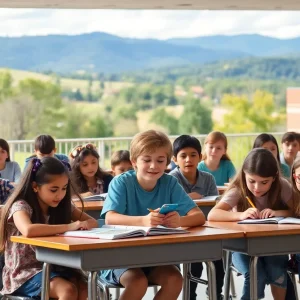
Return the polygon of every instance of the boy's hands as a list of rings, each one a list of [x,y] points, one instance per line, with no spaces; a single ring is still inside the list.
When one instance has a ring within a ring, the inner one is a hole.
[[[261,218],[260,215],[260,211],[256,208],[248,208],[247,210],[242,213],[241,212],[240,219],[241,221],[247,219],[257,219]]]
[[[143,217],[143,226],[150,227],[155,227],[159,225],[163,225],[163,222],[165,215],[159,213],[160,208],[158,208],[151,212],[147,215]]]
[[[179,227],[181,226],[180,221],[180,216],[177,211],[172,211],[174,212],[170,212],[164,216],[163,223],[162,225],[166,227],[175,228]]]

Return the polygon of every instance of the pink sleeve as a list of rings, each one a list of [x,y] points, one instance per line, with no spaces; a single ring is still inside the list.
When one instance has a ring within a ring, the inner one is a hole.
[[[281,178],[281,196],[282,201],[286,204],[290,201],[292,200],[292,195],[293,193],[292,186],[289,181],[284,178]]]
[[[239,193],[236,188],[233,188],[226,192],[225,192],[220,201],[221,202],[223,202],[231,206],[232,209],[236,207],[239,201],[240,196]]]
[[[10,210],[8,218],[8,222],[12,221],[12,217],[15,212],[20,211],[26,211],[31,218],[32,214],[32,209],[28,203],[26,201],[22,200],[17,200],[19,201],[14,202],[10,209]]]

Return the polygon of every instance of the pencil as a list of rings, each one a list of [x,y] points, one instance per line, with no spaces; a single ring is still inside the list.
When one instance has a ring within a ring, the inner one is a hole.
[[[150,212],[154,212],[156,211],[150,208],[148,208],[146,209]]]
[[[246,199],[251,206],[251,207],[256,208],[255,206],[248,196],[246,196]]]

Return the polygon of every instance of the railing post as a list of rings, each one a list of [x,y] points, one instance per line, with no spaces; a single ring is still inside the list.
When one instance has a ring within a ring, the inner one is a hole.
[[[98,150],[100,157],[100,164],[101,168],[105,169],[106,168],[105,163],[105,142],[106,141],[103,140],[99,141],[99,146]]]
[[[9,150],[10,154],[10,159],[11,161],[15,161],[15,144],[13,143],[14,144],[10,144],[10,150],[9,148],[10,152]]]

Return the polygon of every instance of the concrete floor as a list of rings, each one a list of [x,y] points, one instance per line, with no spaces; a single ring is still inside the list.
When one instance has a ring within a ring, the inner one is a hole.
[[[243,276],[237,276],[234,274],[235,287],[236,289],[237,297],[232,299],[234,299],[239,300],[242,292],[243,284]],[[197,300],[204,300],[208,299],[205,292],[206,288],[206,286],[201,284],[198,284],[197,291]],[[149,300],[153,299],[154,295],[154,293],[153,288],[149,288],[147,292],[147,293],[143,299],[145,300]],[[272,300],[273,298],[271,294],[270,288],[268,285],[265,290],[265,297],[264,299],[268,300]],[[111,293],[113,294],[113,298],[111,299],[115,300],[115,293],[112,289]],[[298,284],[298,292],[300,296],[300,284]],[[204,269],[203,274],[206,274],[206,271]],[[178,299],[182,300],[181,295]]]

